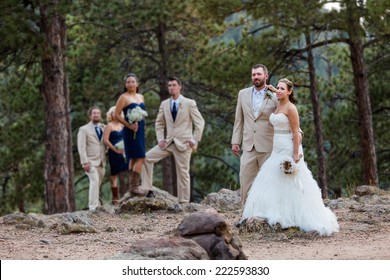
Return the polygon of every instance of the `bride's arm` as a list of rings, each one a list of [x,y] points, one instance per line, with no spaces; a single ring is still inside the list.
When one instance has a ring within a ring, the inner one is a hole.
[[[289,108],[288,113],[288,117],[293,137],[293,154],[292,156],[295,162],[298,162],[302,156],[299,152],[299,147],[301,139],[299,124],[299,115],[297,109],[294,104]]]

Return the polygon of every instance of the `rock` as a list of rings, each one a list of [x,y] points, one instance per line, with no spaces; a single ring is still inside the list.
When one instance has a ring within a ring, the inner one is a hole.
[[[32,227],[38,227],[42,228],[46,226],[44,222],[42,220],[38,219],[32,215],[17,212],[17,213],[10,214],[3,217],[3,222],[6,224],[13,224],[18,225],[18,228],[28,229]]]
[[[179,206],[181,211],[187,212],[190,213],[201,211],[204,211],[208,209],[212,209],[212,207],[208,205],[196,203],[186,203],[184,204],[180,204]]]
[[[97,233],[97,231],[93,226],[80,224],[78,223],[70,223],[64,222],[59,225],[58,225],[56,229],[60,234],[64,235],[76,233]]]
[[[211,256],[216,245],[223,240],[220,236],[219,238],[215,233],[209,233],[205,234],[202,234],[191,237],[189,238],[199,244],[203,249],[205,249],[208,255]]]
[[[154,198],[140,197],[132,197],[127,194],[120,200],[118,207],[115,212],[117,214],[129,212],[147,212],[161,210],[165,210],[175,212],[182,211],[177,201],[177,198],[171,195],[167,192],[154,187],[153,190],[155,197]]]
[[[209,193],[201,203],[202,204],[210,205],[211,206],[221,212],[231,211],[238,210],[241,208],[241,200],[238,191],[234,191],[227,189],[222,189],[217,193]]]
[[[251,232],[255,232],[260,233],[266,235],[279,231],[280,232],[281,231],[281,227],[277,224],[273,227],[272,227],[268,224],[266,219],[257,217],[252,217],[241,222],[239,229],[240,233]]]
[[[340,198],[332,200],[327,201],[325,204],[325,206],[326,206],[333,210],[336,209],[350,209],[358,206],[359,204],[359,203],[356,198],[356,197],[352,198]]]
[[[133,212],[140,213],[160,210],[164,210],[175,211],[175,204],[162,198],[154,198],[138,197],[134,197],[120,203],[120,204],[114,213],[118,214],[128,212]]]
[[[234,234],[229,223],[228,223],[219,215],[215,209],[209,209],[199,212],[193,213],[185,217],[181,223],[178,226],[175,232],[175,235],[191,239],[198,243],[201,247],[205,249],[210,259],[226,260],[243,259],[247,259],[247,258],[242,250],[242,245],[237,235]]]
[[[209,234],[203,234],[190,237],[190,239],[198,243],[201,247],[205,249],[211,259],[220,260],[236,259],[240,254],[239,250],[237,250],[232,246],[226,243],[223,238],[220,237],[213,233]]]
[[[139,241],[126,250],[108,259],[125,260],[150,260],[152,259],[157,260],[205,260],[209,259],[205,250],[195,242],[191,240],[180,237],[169,237],[171,238],[151,239],[147,239]]]
[[[76,233],[96,233],[97,231],[94,226],[93,222],[90,220],[89,216],[94,214],[89,211],[79,211],[77,212],[56,214],[47,216],[46,219],[47,222],[51,223],[50,229],[57,230],[58,233],[64,235]]]
[[[184,237],[189,236],[200,234],[211,233],[215,233],[219,236],[221,236],[228,242],[230,242],[231,236],[231,230],[229,224],[213,209],[207,209],[207,210],[194,213],[185,217],[183,221],[179,225],[177,229],[179,231],[179,235]]]
[[[375,194],[380,194],[384,192],[380,189],[374,186],[364,185],[363,185],[355,188],[355,194],[359,196],[363,196]]]

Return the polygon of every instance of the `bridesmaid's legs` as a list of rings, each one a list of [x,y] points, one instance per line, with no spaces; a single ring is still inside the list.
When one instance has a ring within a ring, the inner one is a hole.
[[[117,175],[112,175],[111,177],[110,175],[110,180],[112,195],[112,204],[114,205],[118,205],[119,201],[119,190],[117,182]]]
[[[120,198],[122,198],[128,191],[128,185],[126,183],[126,173],[128,172],[123,172],[119,174],[118,173],[119,184],[119,188]]]
[[[147,191],[141,188],[140,183],[140,175],[144,161],[144,158],[140,158],[136,159],[132,159],[130,162],[129,167],[130,194],[136,196],[145,196],[147,195]]]
[[[141,173],[144,162],[144,158],[140,158],[132,160],[131,161],[131,169],[136,172],[140,174]]]

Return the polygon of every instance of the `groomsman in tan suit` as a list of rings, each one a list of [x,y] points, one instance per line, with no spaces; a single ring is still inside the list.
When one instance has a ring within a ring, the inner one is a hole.
[[[88,201],[89,210],[94,211],[99,205],[99,197],[100,189],[105,172],[105,166],[106,162],[105,155],[105,147],[102,140],[102,137],[105,125],[101,123],[101,111],[99,107],[95,106],[89,109],[88,112],[90,122],[79,129],[77,137],[77,145],[80,158],[81,164],[89,179],[89,203]]]
[[[272,125],[269,120],[270,115],[274,112],[278,104],[276,96],[269,88],[275,89],[271,86],[267,86],[266,82],[268,78],[268,72],[266,66],[260,64],[252,66],[252,80],[253,86],[241,90],[238,94],[238,100],[236,108],[235,120],[231,143],[233,152],[236,156],[240,157],[240,144],[242,144],[242,154],[240,160],[240,183],[241,205],[245,204],[246,198],[253,181],[262,165],[270,155],[272,150],[274,130]]]
[[[145,161],[142,172],[142,187],[151,191],[153,184],[153,171],[154,163],[158,162],[168,156],[173,155],[175,161],[177,178],[177,186],[178,202],[181,203],[189,202],[190,198],[190,176],[189,174],[191,154],[201,140],[205,122],[198,109],[195,101],[181,95],[181,90],[182,82],[176,77],[172,77],[168,79],[168,90],[171,98],[163,101],[160,106],[155,125],[158,144],[146,153]]]

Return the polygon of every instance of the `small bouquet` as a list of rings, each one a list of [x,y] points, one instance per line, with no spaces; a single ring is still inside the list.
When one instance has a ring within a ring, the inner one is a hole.
[[[131,124],[138,122],[142,120],[147,116],[148,116],[147,112],[140,107],[138,106],[130,110],[128,110],[126,115],[128,119]],[[134,139],[136,139],[136,132],[134,132]]]
[[[286,174],[290,174],[288,175],[295,174],[298,170],[298,164],[291,158],[293,157],[286,157],[280,164],[280,169]]]
[[[125,141],[121,140],[114,145],[115,147],[116,148],[122,150],[124,150],[125,146],[124,148],[124,142]],[[126,155],[127,154],[123,153],[123,157],[126,162]]]

